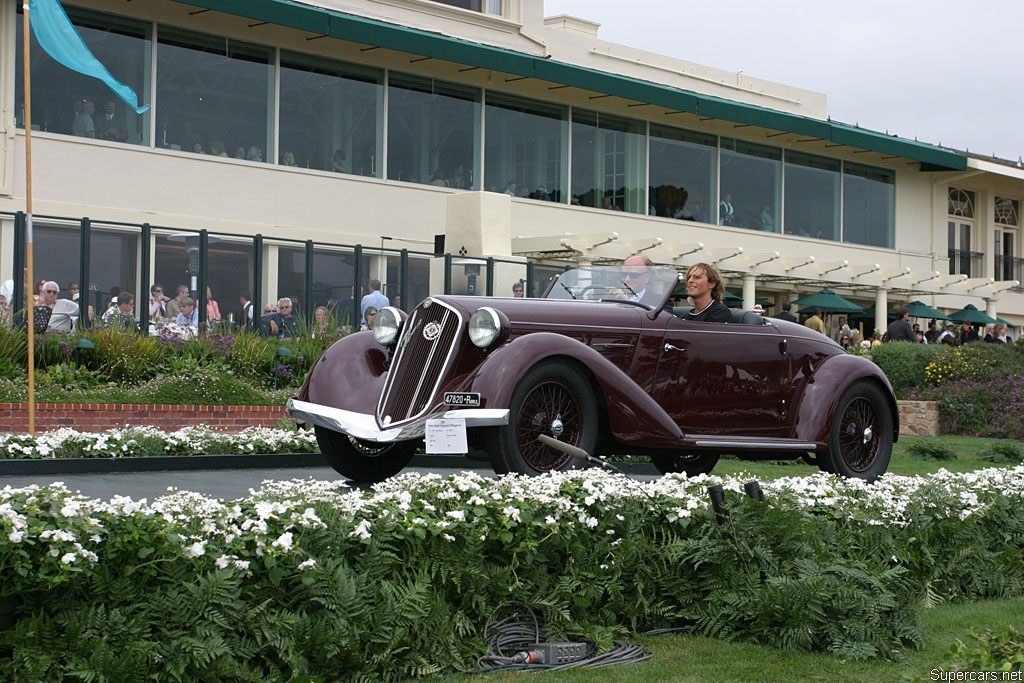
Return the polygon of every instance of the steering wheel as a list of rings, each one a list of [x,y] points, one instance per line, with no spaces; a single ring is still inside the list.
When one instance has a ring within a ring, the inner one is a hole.
[[[606,298],[612,294],[612,288],[605,285],[590,285],[585,287],[580,291],[579,298],[584,299],[597,300]]]

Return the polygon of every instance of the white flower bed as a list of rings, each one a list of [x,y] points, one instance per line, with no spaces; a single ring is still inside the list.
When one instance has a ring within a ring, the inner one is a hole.
[[[25,433],[0,435],[0,458],[17,459],[42,459],[64,457],[108,458],[165,455],[236,454],[255,453],[262,454],[319,452],[312,430],[290,430],[260,427],[251,427],[241,431],[219,431],[204,425],[197,425],[170,432],[147,426],[128,426],[103,432],[81,432],[68,428],[39,433],[34,437]]]
[[[117,496],[109,501],[90,500],[68,491],[60,481],[46,487],[4,488],[0,493],[0,545],[44,544],[48,555],[65,565],[81,562],[94,563],[107,535],[103,519],[159,517],[179,535],[182,556],[203,557],[211,544],[223,550],[216,558],[217,566],[248,567],[248,560],[270,554],[302,553],[301,569],[315,565],[316,558],[306,557],[295,535],[326,526],[312,507],[326,502],[338,517],[331,523],[344,525],[350,538],[370,540],[376,524],[402,523],[407,529],[454,540],[457,535],[478,537],[523,525],[550,527],[578,524],[614,536],[621,508],[640,499],[651,511],[662,510],[670,522],[690,516],[694,510],[709,508],[707,487],[715,483],[741,495],[746,477],[668,475],[648,483],[594,469],[532,477],[512,475],[492,479],[468,472],[447,476],[409,473],[397,476],[366,491],[350,489],[345,482],[312,480],[267,481],[248,498],[228,502],[191,492],[174,490],[150,503]],[[772,505],[808,509],[873,525],[908,527],[923,518],[965,519],[984,510],[995,497],[1012,497],[1024,504],[1024,465],[1010,469],[992,468],[957,474],[942,470],[928,477],[883,476],[874,484],[822,474],[762,482],[765,501]]]

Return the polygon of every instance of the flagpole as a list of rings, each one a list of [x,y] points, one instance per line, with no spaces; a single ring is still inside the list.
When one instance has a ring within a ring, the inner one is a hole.
[[[30,0],[25,0],[23,4],[23,64],[25,147],[26,217],[26,260],[25,289],[27,297],[26,305],[27,352],[28,392],[28,429],[30,435],[35,436],[34,335],[34,268],[32,185],[31,107],[30,56],[31,35],[30,30]]]

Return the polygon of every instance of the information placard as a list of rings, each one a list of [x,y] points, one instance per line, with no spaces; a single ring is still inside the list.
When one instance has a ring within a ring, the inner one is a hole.
[[[466,423],[464,418],[458,418],[448,419],[441,418],[428,420],[426,424],[425,438],[426,452],[430,454],[466,454],[468,451],[466,431]]]

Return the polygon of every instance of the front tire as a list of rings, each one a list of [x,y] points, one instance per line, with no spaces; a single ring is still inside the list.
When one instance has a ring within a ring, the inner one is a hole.
[[[717,453],[708,454],[702,453],[685,453],[683,454],[655,454],[650,456],[652,463],[661,474],[684,473],[689,477],[710,473],[717,463],[720,457]]]
[[[865,381],[849,388],[839,403],[833,417],[828,452],[819,455],[819,466],[822,471],[835,473],[845,477],[862,479],[871,483],[887,470],[893,448],[893,419],[886,397],[878,387]]]
[[[599,422],[596,399],[589,384],[579,371],[562,363],[549,361],[537,365],[524,376],[510,399],[509,425],[488,430],[486,438],[488,452],[493,469],[499,474],[512,472],[530,475],[537,475],[545,472],[570,469],[573,464],[573,457],[543,444],[536,438],[543,433],[592,454],[597,440]]]
[[[398,473],[408,464],[415,452],[419,441],[406,441],[383,444],[365,441],[319,426],[314,426],[315,435],[320,449],[329,465],[340,474],[353,481],[375,483],[382,481]]]

